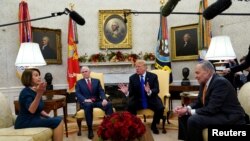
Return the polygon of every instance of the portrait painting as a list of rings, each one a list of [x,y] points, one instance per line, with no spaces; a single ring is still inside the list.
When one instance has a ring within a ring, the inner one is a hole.
[[[100,42],[99,44],[101,49],[114,48],[112,49],[123,48],[130,48],[132,47],[131,32],[131,17],[132,16],[128,15],[126,17],[127,22],[125,24],[124,19],[124,10],[99,10],[99,28]]]
[[[61,40],[61,30],[59,29],[40,28],[37,27],[32,27],[32,36],[33,42],[38,43],[40,47],[41,51],[42,54],[47,64],[62,64],[62,58],[61,51],[62,53]]]
[[[189,24],[191,25],[186,25],[182,26],[174,27],[171,28],[171,56],[173,61],[195,60],[198,59],[199,49],[199,37],[198,24]]]

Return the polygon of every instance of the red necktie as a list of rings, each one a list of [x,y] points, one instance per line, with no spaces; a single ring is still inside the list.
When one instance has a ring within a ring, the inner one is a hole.
[[[87,79],[87,82],[88,88],[90,91],[91,93],[92,91],[92,85],[90,79]]]

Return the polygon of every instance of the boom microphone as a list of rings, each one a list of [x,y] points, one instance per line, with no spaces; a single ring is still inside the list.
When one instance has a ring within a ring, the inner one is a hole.
[[[203,17],[207,20],[213,19],[214,17],[218,15],[231,6],[232,3],[231,0],[217,0],[217,1],[205,9],[203,13]]]
[[[72,10],[72,11],[67,8],[65,8],[65,12],[66,10],[68,12],[70,17],[78,24],[80,25],[84,25],[85,23],[85,21],[83,17],[82,17],[76,12]]]
[[[171,13],[177,4],[180,0],[168,0],[168,2],[163,6],[165,7],[163,7],[161,12],[164,17],[165,17],[171,14]]]

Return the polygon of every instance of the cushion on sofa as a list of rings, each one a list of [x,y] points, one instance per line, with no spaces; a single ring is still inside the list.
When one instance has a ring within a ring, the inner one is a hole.
[[[1,93],[0,94],[0,108],[1,106],[0,111],[0,128],[6,128],[12,126],[14,123],[12,114],[10,106],[7,98]]]
[[[0,141],[33,141],[32,137],[28,136],[0,136]]]
[[[0,129],[0,136],[25,136],[30,137],[34,140],[32,141],[47,141],[51,139],[52,139],[53,133],[52,129],[48,128],[41,128],[43,127],[35,128],[30,128],[18,129],[14,129],[14,126],[11,127],[2,129]]]
[[[208,141],[208,128],[204,128],[206,129],[203,129],[203,134],[202,132],[203,136],[203,141]]]
[[[0,94],[0,141],[24,141],[52,141],[53,131],[52,129],[48,128],[41,128],[43,127],[35,128],[15,129],[14,128],[14,120],[10,107],[9,103],[6,97],[1,93]]]

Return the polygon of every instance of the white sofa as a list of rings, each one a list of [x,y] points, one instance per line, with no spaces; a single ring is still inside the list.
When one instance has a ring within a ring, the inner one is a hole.
[[[53,133],[52,129],[48,128],[34,128],[18,129],[14,129],[14,125],[15,119],[16,116],[12,114],[11,109],[9,105],[8,99],[1,93],[0,94],[0,141],[52,141]]]

